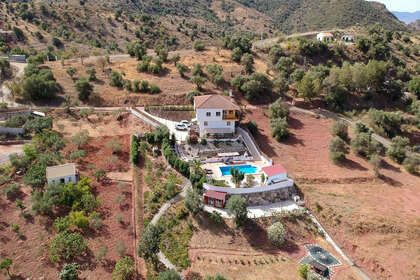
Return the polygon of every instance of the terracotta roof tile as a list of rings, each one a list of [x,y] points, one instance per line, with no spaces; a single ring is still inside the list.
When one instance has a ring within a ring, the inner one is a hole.
[[[262,168],[263,172],[268,176],[272,176],[280,174],[287,172],[287,171],[282,165],[278,164],[274,165],[265,167]]]
[[[194,98],[194,102],[195,108],[202,109],[215,109],[234,110],[238,110],[240,109],[238,105],[231,101],[229,97],[220,95],[205,95],[201,96],[195,96]]]

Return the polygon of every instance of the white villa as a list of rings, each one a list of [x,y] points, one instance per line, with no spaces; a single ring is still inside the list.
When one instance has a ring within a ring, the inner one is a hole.
[[[288,179],[287,175],[287,171],[282,165],[278,164],[274,165],[268,166],[262,168],[262,172],[263,172],[265,178],[264,183],[268,185],[275,184]]]
[[[196,114],[197,121],[199,129],[199,137],[205,137],[209,135],[218,135],[235,134],[235,122],[239,120],[239,106],[232,101],[230,97],[219,95],[206,95],[202,96],[198,96],[194,97],[194,107]]]
[[[333,41],[334,37],[332,33],[328,32],[321,32],[317,34],[317,40],[325,42],[328,42]]]
[[[349,42],[354,42],[355,40],[355,39],[354,35],[350,34],[344,34],[341,38],[342,41]]]
[[[50,183],[54,183],[52,182],[66,184],[70,182],[77,183],[79,175],[79,173],[74,163],[68,163],[66,164],[48,167],[46,169],[46,174],[47,182]]]

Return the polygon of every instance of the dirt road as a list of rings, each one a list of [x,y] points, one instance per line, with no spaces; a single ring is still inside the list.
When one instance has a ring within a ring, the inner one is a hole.
[[[0,145],[0,165],[2,165],[8,162],[9,160],[9,155],[10,155],[14,153],[19,153],[17,154],[23,153],[22,148],[23,150],[23,144],[19,144],[17,145]]]

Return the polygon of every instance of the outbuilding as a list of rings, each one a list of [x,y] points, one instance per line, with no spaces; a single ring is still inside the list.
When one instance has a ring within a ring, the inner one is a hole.
[[[342,41],[350,43],[354,42],[355,38],[354,39],[354,35],[348,34],[344,34],[341,38]]]
[[[70,182],[77,183],[79,177],[79,173],[74,163],[68,163],[66,164],[48,167],[46,169],[46,174],[47,182],[50,183],[61,183],[66,184]]]
[[[279,182],[284,181],[288,179],[287,175],[287,171],[282,165],[278,164],[274,165],[268,166],[267,167],[263,167],[262,169],[265,179],[264,181],[267,185],[279,183]]]
[[[227,193],[210,190],[206,190],[204,194],[204,201],[206,205],[208,205],[219,208],[224,208],[225,206],[226,201]]]
[[[317,34],[317,40],[319,41],[328,42],[333,41],[334,37],[332,33],[328,32],[321,32]]]

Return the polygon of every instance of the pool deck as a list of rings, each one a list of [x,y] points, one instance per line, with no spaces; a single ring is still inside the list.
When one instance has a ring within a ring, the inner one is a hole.
[[[262,173],[261,169],[267,165],[262,161],[245,161],[241,162],[236,162],[231,164],[219,163],[207,163],[200,166],[204,169],[212,170],[213,174],[211,174],[211,177],[218,180],[226,180],[230,182],[231,176],[232,175],[222,175],[222,173],[220,169],[220,167],[232,166],[245,165],[250,165],[254,166],[258,168],[256,173],[252,174],[256,177],[259,177]]]

